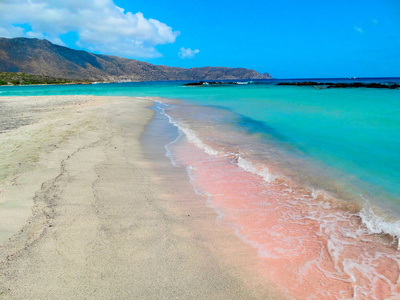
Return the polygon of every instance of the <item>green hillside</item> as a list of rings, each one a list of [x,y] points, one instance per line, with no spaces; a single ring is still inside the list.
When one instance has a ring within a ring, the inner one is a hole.
[[[86,83],[90,83],[90,81],[78,81],[69,79],[49,77],[50,76],[35,75],[31,75],[20,72],[0,72],[0,85],[24,85],[47,84],[68,84],[76,83],[74,84],[82,83],[80,84]]]

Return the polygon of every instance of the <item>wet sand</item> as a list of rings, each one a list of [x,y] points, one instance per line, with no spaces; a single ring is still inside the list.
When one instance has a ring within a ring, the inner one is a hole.
[[[44,97],[0,97],[1,118],[0,129],[0,221],[0,299],[273,299],[267,283],[257,276],[257,252],[239,240],[231,231],[217,225],[215,212],[206,206],[204,200],[193,192],[181,171],[173,172],[160,153],[153,153],[160,161],[151,161],[144,154],[140,139],[146,125],[154,114],[148,107],[152,104],[151,99],[142,98],[74,96],[48,96]],[[156,167],[162,161],[163,168]]]

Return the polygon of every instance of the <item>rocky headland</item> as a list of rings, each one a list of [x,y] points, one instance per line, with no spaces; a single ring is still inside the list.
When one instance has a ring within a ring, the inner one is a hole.
[[[23,38],[0,38],[0,72],[22,72],[27,74],[45,76],[81,81],[85,80],[103,82],[140,81],[209,80],[267,79],[272,78],[270,74],[266,73],[262,74],[254,70],[242,68],[210,67],[192,68],[188,69],[161,65],[155,65],[141,61],[113,56],[95,54],[84,51],[76,50],[54,44],[46,40]]]

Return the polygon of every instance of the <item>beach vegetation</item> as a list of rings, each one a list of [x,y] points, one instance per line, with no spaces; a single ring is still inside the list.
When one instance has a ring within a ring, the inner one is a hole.
[[[21,72],[0,72],[0,85],[27,85],[50,84],[90,84],[92,81],[84,80],[78,81],[78,80],[63,78],[59,78],[42,75],[34,75],[28,74]]]

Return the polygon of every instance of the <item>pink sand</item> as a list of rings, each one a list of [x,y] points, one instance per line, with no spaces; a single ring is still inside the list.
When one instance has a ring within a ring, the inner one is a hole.
[[[278,180],[268,183],[259,176],[242,169],[230,158],[210,156],[198,148],[184,141],[173,151],[179,163],[189,167],[194,187],[200,192],[209,196],[209,203],[220,215],[219,220],[222,225],[231,227],[242,241],[251,245],[257,249],[260,263],[260,275],[270,280],[297,299],[335,299],[339,298],[376,299],[400,299],[399,268],[400,256],[396,248],[377,236],[368,234],[357,216],[336,206],[320,197],[315,197],[307,190],[301,188],[289,180]]]

